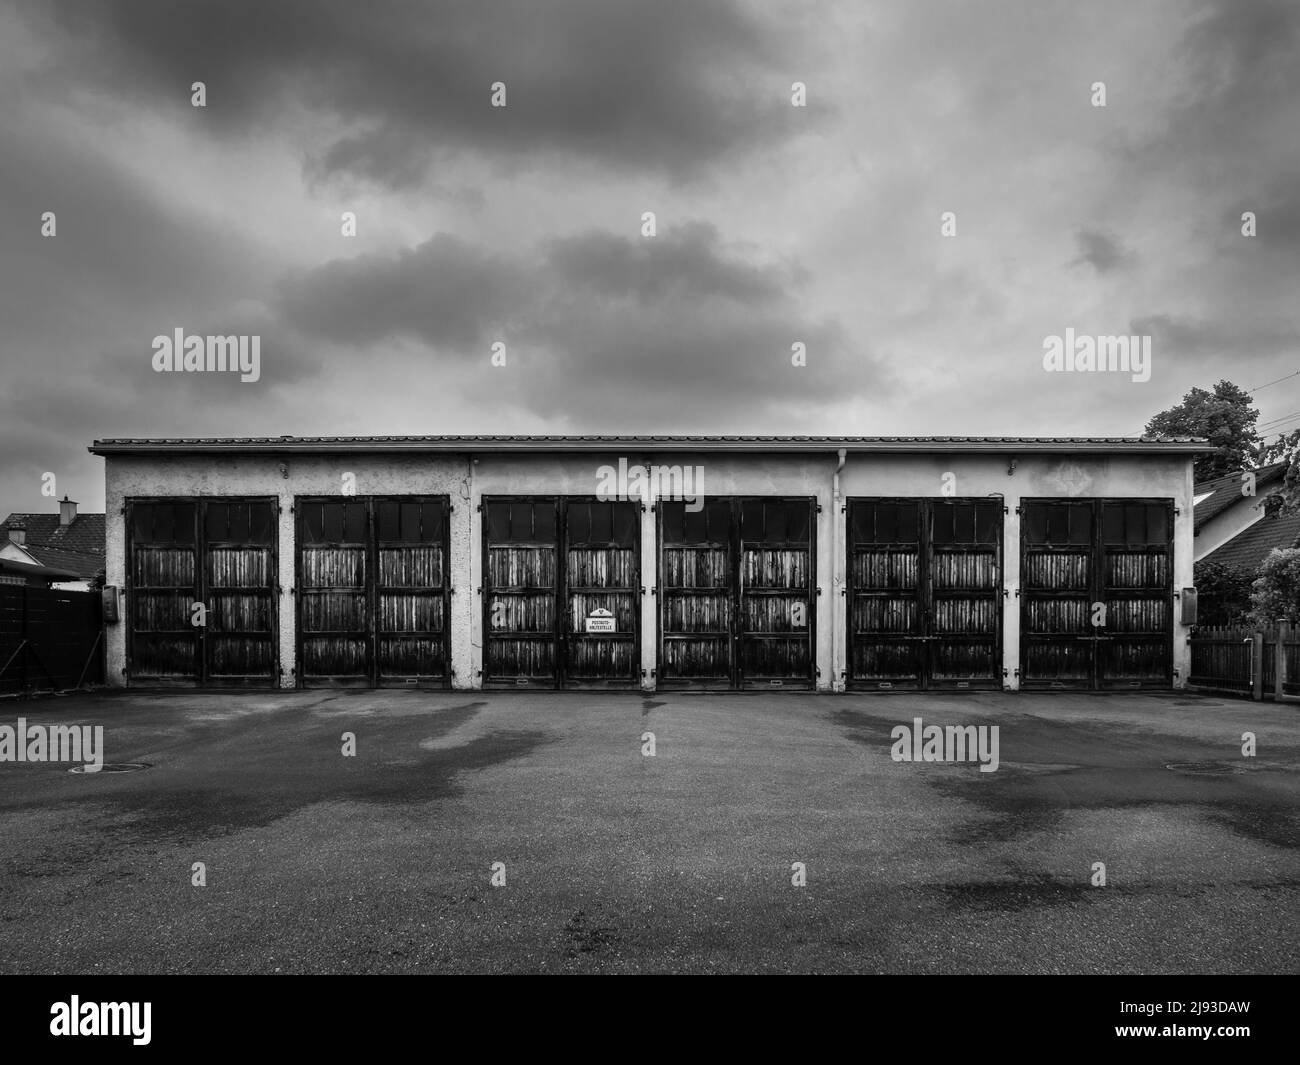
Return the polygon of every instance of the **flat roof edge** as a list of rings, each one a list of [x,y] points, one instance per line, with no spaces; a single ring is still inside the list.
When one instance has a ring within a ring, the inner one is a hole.
[[[1215,450],[1214,446],[1202,440],[1147,440],[1140,438],[890,438],[871,438],[591,437],[569,438],[556,437],[510,438],[443,437],[439,438],[364,438],[114,439],[97,440],[86,449],[91,453],[104,456],[128,454],[273,453],[401,452],[432,453],[543,453],[644,452],[833,453],[843,448],[852,453],[927,452],[1104,452],[1108,451],[1199,454]]]

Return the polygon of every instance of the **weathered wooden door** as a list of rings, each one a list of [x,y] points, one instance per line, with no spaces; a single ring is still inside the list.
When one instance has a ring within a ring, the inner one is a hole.
[[[640,503],[562,497],[484,500],[484,684],[493,687],[632,687],[639,684]]]
[[[303,498],[297,499],[297,582],[299,683],[304,685],[377,686],[446,686],[450,683],[447,568],[449,500],[445,497],[389,497]]]
[[[370,648],[373,628],[369,594],[371,585],[369,513],[366,499],[359,497],[295,500],[297,562],[296,566],[297,640],[299,685],[369,686],[371,670]]]
[[[772,498],[714,498],[692,513],[683,502],[659,502],[660,570],[660,640],[659,683],[666,687],[736,688],[809,687],[815,686],[815,502],[810,498]]]
[[[1082,688],[1169,686],[1172,681],[1172,504],[1170,500],[1036,499],[1022,503],[1021,680],[1023,687]]]
[[[815,686],[814,622],[816,602],[814,541],[812,535],[815,502],[810,498],[787,499],[760,498],[740,500],[739,583],[739,687],[787,687],[806,688]]]
[[[640,503],[562,499],[562,537],[566,546],[562,576],[566,592],[566,607],[561,638],[564,651],[561,683],[566,687],[633,687],[639,685],[640,544]]]
[[[376,683],[380,686],[445,686],[450,679],[448,627],[449,593],[447,566],[449,502],[444,498],[393,498],[373,500],[376,531]]]
[[[209,605],[208,623],[199,636],[203,646],[204,680],[215,685],[241,685],[272,686],[278,682],[277,624],[277,504],[275,500],[206,499],[202,501],[203,598]]]
[[[1001,687],[1001,542],[1003,511],[1000,499],[863,498],[848,501],[849,685],[854,687],[993,688]]]
[[[129,667],[132,682],[193,684],[274,686],[278,677],[277,618],[277,502],[272,498],[251,499],[219,497],[175,500],[130,500],[128,506],[131,617]]]
[[[660,554],[659,577],[660,639],[658,681],[661,686],[733,687],[734,675],[734,625],[736,590],[738,582],[733,510],[730,499],[711,499],[698,511],[689,511],[685,502],[658,502]]]
[[[559,680],[559,637],[558,622],[559,576],[558,501],[556,497],[520,499],[485,499],[482,505],[484,546],[483,625],[484,637],[483,680],[486,687],[555,687]]]
[[[192,605],[201,601],[196,526],[197,503],[193,500],[129,500],[127,506],[129,572],[127,593],[130,606],[128,665],[130,683],[169,684],[198,684],[201,673],[199,630],[193,623]]]

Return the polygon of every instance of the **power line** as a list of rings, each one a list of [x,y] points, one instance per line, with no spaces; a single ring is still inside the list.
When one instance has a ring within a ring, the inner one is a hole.
[[[1291,378],[1291,377],[1300,376],[1300,370],[1284,377],[1257,387],[1248,391],[1247,394],[1252,394],[1256,392],[1272,385]]]
[[[1288,421],[1300,415],[1300,411],[1297,411],[1271,420],[1265,423],[1261,426],[1257,427],[1257,431],[1266,429],[1274,425]]]
[[[1275,427],[1261,436],[1261,441],[1267,444],[1267,438],[1276,434],[1279,441],[1285,438],[1287,431],[1284,425]],[[1292,420],[1300,421],[1300,417]]]

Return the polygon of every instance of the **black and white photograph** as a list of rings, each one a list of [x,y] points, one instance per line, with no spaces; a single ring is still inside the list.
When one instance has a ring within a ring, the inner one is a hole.
[[[193,1048],[211,1017],[254,1017],[304,984],[248,984],[247,977],[331,977],[310,991],[341,1012],[423,1000],[422,984],[366,981],[377,975],[859,975],[898,1024],[932,1026],[925,998],[982,1010],[1002,1046],[1205,1044],[1222,1056],[1282,1038],[1282,984],[1300,965],[1300,2],[1257,0],[0,0],[0,965],[4,1026],[39,1052]]]

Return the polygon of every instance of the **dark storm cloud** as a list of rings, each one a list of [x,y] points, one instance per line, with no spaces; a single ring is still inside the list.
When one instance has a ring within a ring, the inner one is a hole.
[[[1129,326],[1130,335],[1152,335],[1154,350],[1158,357],[1202,359],[1209,358],[1224,362],[1245,357],[1282,353],[1300,346],[1300,328],[1274,321],[1258,321],[1245,316],[1236,321],[1203,320],[1166,314],[1158,314],[1131,319]]]
[[[1108,273],[1128,263],[1131,257],[1115,238],[1098,231],[1087,229],[1082,229],[1076,233],[1076,239],[1079,245],[1080,253],[1074,264],[1090,264],[1098,274]]]
[[[501,157],[553,151],[626,167],[683,177],[737,151],[772,142],[805,125],[826,106],[815,101],[802,111],[790,107],[788,69],[794,46],[733,0],[662,4],[574,0],[356,4],[353,0],[216,0],[83,3],[64,0],[51,20],[42,5],[29,8],[58,59],[45,76],[90,86],[152,110],[186,113],[192,81],[206,82],[209,104],[200,121],[232,133],[255,128],[295,135],[282,108],[287,101],[330,115],[339,125],[323,143],[304,145],[314,177],[342,170],[395,187],[418,184],[429,161],[439,154],[471,150]],[[490,86],[499,80],[507,85],[508,107],[490,107]]]
[[[628,238],[597,231],[549,240],[511,260],[494,257],[443,233],[396,256],[367,256],[340,261],[291,277],[281,284],[272,308],[287,328],[360,349],[395,338],[414,339],[461,368],[487,365],[492,341],[505,341],[512,367],[549,370],[544,388],[531,373],[525,401],[535,411],[564,417],[582,413],[595,394],[613,391],[650,408],[664,400],[677,413],[748,400],[747,417],[801,400],[831,399],[865,382],[887,389],[893,377],[866,352],[850,357],[838,324],[810,314],[794,295],[804,274],[795,266],[750,263],[726,249],[715,227],[697,221],[649,238]],[[797,341],[807,345],[807,366],[793,366],[791,346]],[[524,381],[507,371],[500,375],[496,386],[508,393]]]
[[[744,303],[758,304],[782,298],[793,277],[771,268],[765,269],[720,256],[718,230],[709,223],[695,221],[672,230],[664,236],[633,241],[613,234],[598,231],[549,241],[545,248],[547,264],[561,280],[603,296],[631,296],[645,303],[660,301],[673,292],[693,294],[697,298],[716,296]]]
[[[1183,49],[1198,76],[1189,83],[1191,100],[1198,108],[1215,107],[1219,120],[1233,116],[1246,120],[1251,108],[1295,99],[1294,90],[1300,83],[1295,59],[1300,40],[1300,8],[1291,0],[1214,0],[1206,6],[1206,14],[1194,23],[1183,38]]]
[[[1296,103],[1300,98],[1300,6],[1292,0],[1212,0],[1201,7],[1204,13],[1186,28],[1174,50],[1181,67],[1174,83],[1181,87],[1160,131],[1146,143],[1127,149],[1133,163],[1157,173],[1170,167],[1223,191],[1225,161],[1245,162],[1275,158],[1277,149],[1294,145]],[[1249,187],[1236,189],[1238,195],[1253,195],[1259,190]],[[1253,172],[1264,178],[1273,167],[1260,166]]]
[[[389,337],[413,337],[433,346],[465,350],[482,346],[490,328],[502,328],[534,299],[522,266],[493,256],[451,235],[439,234],[418,247],[392,255],[372,255],[333,262],[286,278],[278,287],[277,305],[281,314],[295,329],[339,343],[360,345]]]

